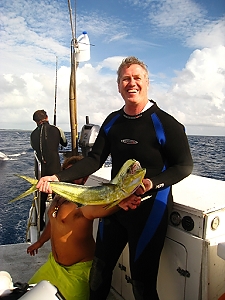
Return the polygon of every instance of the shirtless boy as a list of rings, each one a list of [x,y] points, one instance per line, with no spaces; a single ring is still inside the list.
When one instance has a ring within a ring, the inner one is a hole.
[[[48,211],[49,221],[37,242],[27,248],[27,253],[33,256],[37,253],[39,248],[47,241],[51,238],[51,243],[52,251],[49,255],[48,261],[37,271],[29,281],[29,284],[33,283],[37,283],[43,280],[47,280],[57,287],[66,300],[74,299],[79,300],[89,300],[89,274],[95,250],[95,242],[93,236],[93,222],[95,218],[104,217],[119,210],[118,206],[107,210],[102,206],[87,206],[79,207],[74,203],[66,200],[59,196],[55,196]],[[128,198],[121,201],[118,205],[125,210],[129,209],[135,209],[140,203],[141,198],[133,195]],[[62,167],[63,169],[67,169],[81,159],[81,156],[75,156],[65,160]],[[80,184],[84,184],[88,177],[75,180],[72,183]]]

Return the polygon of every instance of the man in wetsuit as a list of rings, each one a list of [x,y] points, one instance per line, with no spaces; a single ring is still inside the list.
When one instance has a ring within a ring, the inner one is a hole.
[[[183,125],[167,113],[160,109],[154,101],[148,99],[148,90],[149,84],[148,71],[146,65],[135,57],[128,57],[122,61],[117,72],[118,89],[125,102],[124,106],[120,109],[111,113],[104,121],[91,151],[86,158],[69,169],[52,176],[41,178],[37,186],[42,191],[47,192],[51,191],[48,181],[67,181],[89,175],[101,167],[110,153],[112,160],[112,179],[116,174],[125,161],[129,159],[135,159],[139,161],[142,167],[146,168],[146,177],[143,181],[146,188],[145,195],[151,197],[142,203],[136,210],[123,211],[121,210],[111,216],[104,218],[99,227],[95,255],[90,278],[91,300],[105,300],[109,292],[113,270],[122,251],[128,242],[129,248],[130,269],[134,296],[136,300],[158,300],[157,285],[157,278],[160,256],[164,243],[168,222],[168,213],[173,201],[172,192],[172,185],[187,177],[192,171],[193,163],[187,138]],[[143,194],[143,189],[136,190],[136,195]]]
[[[49,256],[48,260],[32,277],[29,281],[29,284],[39,283],[42,280],[47,280],[57,287],[66,300],[89,300],[89,276],[90,270],[94,256],[95,246],[95,242],[93,236],[93,220],[99,217],[103,217],[113,213],[119,210],[118,206],[106,210],[104,206],[89,205],[80,207],[75,203],[69,201],[59,196],[55,196],[48,211],[49,221],[43,232],[37,242],[27,248],[27,252],[31,255],[35,255],[45,242],[51,239],[51,243],[52,251]],[[65,160],[62,167],[66,169],[77,163],[83,157],[79,156],[74,156]],[[83,185],[86,181],[87,177],[72,181],[74,183]],[[133,200],[130,207],[135,208],[141,201]],[[124,200],[118,205],[122,208],[126,209],[126,200]]]
[[[63,131],[59,128],[53,125],[50,125],[47,114],[44,110],[37,110],[33,115],[33,119],[37,125],[36,129],[31,133],[30,140],[32,148],[35,150],[39,161],[41,164],[41,176],[51,175],[60,171],[61,169],[60,159],[58,149],[60,144],[65,147],[67,146],[67,141]],[[42,231],[45,224],[43,218],[46,207],[47,193],[41,193],[40,223],[40,230]],[[38,171],[37,162],[35,159],[35,175],[38,180]]]

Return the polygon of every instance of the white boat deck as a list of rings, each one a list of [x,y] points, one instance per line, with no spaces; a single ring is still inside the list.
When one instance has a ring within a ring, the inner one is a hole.
[[[50,251],[50,244],[48,241],[40,250],[39,248],[38,254],[34,256],[31,256],[26,253],[26,249],[30,245],[26,243],[3,245],[0,246],[0,271],[6,271],[12,276],[13,283],[19,282],[26,283],[31,277],[47,259],[48,255]],[[124,300],[112,289],[109,296],[108,296],[107,300]]]

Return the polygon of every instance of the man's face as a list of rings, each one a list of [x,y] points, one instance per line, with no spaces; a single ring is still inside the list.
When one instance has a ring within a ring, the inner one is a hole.
[[[120,80],[118,86],[118,88],[119,92],[125,101],[126,104],[130,104],[132,103],[137,104],[148,98],[148,87],[149,85],[148,76],[143,68],[137,64],[134,64],[129,67],[124,67],[122,70]]]

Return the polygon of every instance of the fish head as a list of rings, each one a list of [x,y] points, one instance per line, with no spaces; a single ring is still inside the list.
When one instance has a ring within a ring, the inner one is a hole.
[[[119,184],[121,189],[128,195],[130,195],[135,192],[140,185],[142,185],[142,181],[146,173],[146,169],[141,167],[140,163],[138,161],[134,160],[129,160],[129,165],[128,163],[126,169],[127,170],[123,169],[123,173],[120,177],[120,179],[118,183]]]
[[[120,169],[116,176],[111,180],[111,183],[114,184],[119,184],[124,180],[124,176],[125,178],[129,172],[130,174],[132,171],[133,170],[139,166],[140,168],[140,163],[134,159],[130,159],[126,161]]]

